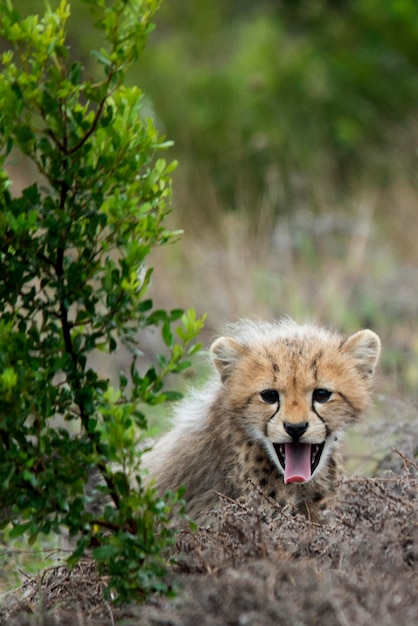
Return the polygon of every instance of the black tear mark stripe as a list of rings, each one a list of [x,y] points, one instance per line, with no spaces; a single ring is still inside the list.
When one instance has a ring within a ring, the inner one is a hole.
[[[312,409],[319,419],[324,423],[325,423],[325,420],[320,414],[317,410],[313,402],[312,407]]]
[[[266,437],[268,436],[267,429],[270,422],[276,415],[279,411],[280,408],[280,404],[275,411],[268,419],[265,423],[264,426],[264,433]]]
[[[330,430],[328,425],[326,422],[325,418],[322,417],[313,404],[312,407],[312,409],[317,416],[321,421],[324,424],[326,433],[326,437],[329,437],[330,435]]]

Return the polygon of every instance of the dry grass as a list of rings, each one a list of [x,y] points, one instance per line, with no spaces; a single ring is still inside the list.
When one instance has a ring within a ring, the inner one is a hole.
[[[155,267],[152,295],[156,305],[169,308],[176,306],[195,307],[199,314],[208,313],[206,332],[203,336],[206,346],[226,322],[242,317],[277,318],[287,314],[301,322],[310,320],[352,332],[361,327],[371,327],[381,336],[384,346],[381,368],[385,388],[415,397],[418,380],[418,329],[417,325],[418,249],[410,244],[418,232],[417,193],[412,184],[400,183],[389,191],[361,193],[343,204],[318,210],[302,205],[289,214],[274,216],[272,204],[262,198],[258,207],[239,207],[228,211],[220,202],[212,186],[204,181],[197,192],[183,189],[180,181],[174,189],[176,208],[170,220],[174,229],[183,228],[185,233],[179,242],[154,252],[149,264]]]
[[[418,605],[416,601],[416,585],[418,567],[418,411],[412,404],[381,397],[378,404],[380,417],[362,425],[361,436],[367,443],[362,460],[373,460],[374,477],[354,476],[342,481],[335,496],[328,500],[319,520],[310,521],[289,508],[282,509],[275,503],[264,500],[256,488],[250,498],[234,501],[219,494],[222,508],[212,513],[211,522],[194,532],[187,527],[180,528],[171,556],[173,561],[167,580],[178,593],[173,600],[156,596],[143,605],[113,606],[105,592],[107,577],[99,575],[93,562],[85,558],[71,572],[62,564],[47,568],[37,575],[26,575],[23,584],[13,591],[3,595],[0,604],[0,626],[138,626],[144,624],[155,626],[212,626],[275,625],[279,624],[361,626],[372,621],[383,626],[415,626],[418,621]]]
[[[407,462],[409,470],[400,475],[391,474],[378,478],[353,478],[342,483],[337,496],[328,505],[321,523],[313,523],[299,515],[273,506],[270,513],[260,513],[258,494],[239,502],[224,502],[221,511],[216,513],[216,528],[202,527],[194,533],[186,529],[180,532],[173,556],[176,562],[169,576],[180,592],[174,601],[156,597],[143,606],[112,607],[103,596],[104,581],[90,562],[83,562],[70,573],[63,567],[50,570],[39,579],[26,582],[3,613],[3,624],[10,626],[48,626],[59,625],[92,626],[151,624],[155,626],[234,625],[323,624],[360,626],[372,620],[384,626],[399,624],[410,626],[417,624],[416,582],[418,563],[418,533],[417,464]]]

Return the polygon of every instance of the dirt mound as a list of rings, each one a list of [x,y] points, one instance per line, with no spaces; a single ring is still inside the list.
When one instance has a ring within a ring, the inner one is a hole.
[[[351,478],[342,483],[336,497],[328,503],[320,523],[310,521],[290,510],[282,510],[272,504],[267,509],[257,493],[247,501],[224,501],[221,511],[213,514],[215,527],[202,527],[196,532],[181,530],[173,555],[176,561],[169,576],[178,593],[174,600],[154,598],[145,605],[114,608],[104,598],[105,579],[98,577],[93,563],[83,562],[70,573],[63,567],[48,571],[41,579],[27,582],[16,597],[11,596],[3,604],[2,624],[10,626],[49,626],[132,625],[145,624],[156,626],[207,626],[216,624],[228,626],[313,625],[319,624],[353,626],[374,622],[381,626],[418,624],[417,578],[418,570],[418,495],[417,464],[403,457],[401,474],[390,472],[376,478]],[[43,615],[36,613],[41,604]]]

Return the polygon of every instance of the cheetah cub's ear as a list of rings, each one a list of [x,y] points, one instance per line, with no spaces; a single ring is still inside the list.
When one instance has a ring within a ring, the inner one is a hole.
[[[246,347],[230,337],[220,337],[211,345],[210,352],[213,362],[221,377],[221,381],[224,382],[229,376],[235,364],[246,351]]]
[[[349,337],[342,345],[342,349],[354,357],[357,362],[357,368],[359,372],[369,378],[373,377],[374,371],[380,354],[381,344],[379,337],[372,331],[367,329],[358,332]]]

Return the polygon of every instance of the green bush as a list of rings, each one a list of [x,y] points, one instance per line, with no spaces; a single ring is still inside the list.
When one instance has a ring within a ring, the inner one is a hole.
[[[163,589],[164,551],[173,537],[167,521],[173,506],[179,505],[179,493],[161,499],[141,482],[139,445],[141,430],[146,427],[146,406],[177,398],[177,393],[164,390],[165,376],[181,372],[190,365],[189,356],[200,347],[191,343],[203,325],[192,312],[155,310],[146,292],[153,271],[144,264],[151,250],[174,237],[162,224],[170,210],[170,174],[174,166],[155,156],[170,144],[158,136],[151,120],[142,118],[142,91],[124,84],[126,73],[143,49],[158,4],[157,0],[88,0],[104,47],[93,51],[102,75],[88,78],[82,64],[71,59],[66,41],[66,25],[71,9],[66,0],[54,11],[47,9],[43,19],[33,14],[21,20],[10,1],[0,4],[0,38],[8,44],[1,56],[0,93],[0,250],[1,266],[0,289],[0,484],[2,525],[12,524],[10,538],[26,533],[33,539],[40,533],[58,533],[64,527],[78,542],[70,562],[75,562],[88,546],[111,576],[110,586],[119,600],[142,596],[155,589]],[[129,349],[130,365],[115,387],[93,367],[91,356],[114,352],[122,343]],[[142,354],[137,347],[138,331],[160,326],[167,351],[143,372],[137,366]],[[37,167],[31,183],[18,198],[12,193],[6,164],[21,152]],[[87,481],[92,476],[100,475],[99,495],[109,505],[94,513]]]

